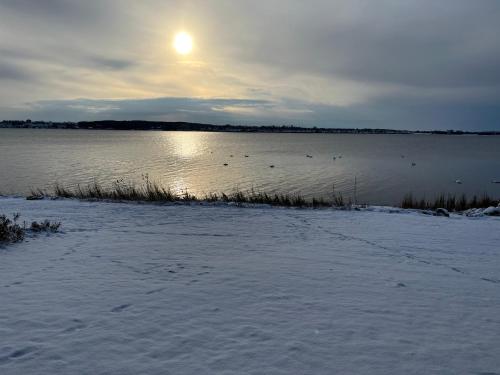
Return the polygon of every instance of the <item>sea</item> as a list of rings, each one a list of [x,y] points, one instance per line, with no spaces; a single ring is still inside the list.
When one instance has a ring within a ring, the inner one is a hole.
[[[403,134],[326,134],[197,132],[27,129],[0,129],[0,193],[6,195],[28,195],[32,189],[52,190],[56,183],[70,188],[97,182],[108,187],[117,181],[141,185],[146,179],[160,183],[179,193],[187,192],[200,196],[214,192],[255,191],[271,193],[286,193],[328,199],[341,193],[345,200],[376,205],[398,205],[409,192],[416,198],[432,199],[441,194],[489,195],[497,200],[500,196],[500,136]]]

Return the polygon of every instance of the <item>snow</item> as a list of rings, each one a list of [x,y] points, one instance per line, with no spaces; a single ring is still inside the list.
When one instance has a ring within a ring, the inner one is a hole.
[[[484,215],[496,216],[500,216],[500,206],[498,207],[490,207],[486,208],[483,212]]]
[[[17,198],[0,198],[0,213],[20,212],[25,220],[60,220],[63,224],[61,233],[31,237],[27,241],[0,249],[0,374],[420,374],[500,374],[500,217],[430,216],[415,212],[380,209],[354,211],[248,208],[214,205],[155,205],[54,200],[28,201]]]
[[[467,210],[463,213],[467,216],[472,217],[491,216],[500,216],[500,203],[498,207],[493,207],[493,206],[486,208],[476,208]]]

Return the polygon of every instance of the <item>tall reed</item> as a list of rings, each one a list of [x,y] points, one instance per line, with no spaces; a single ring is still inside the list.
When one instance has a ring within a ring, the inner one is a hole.
[[[317,198],[307,199],[299,194],[271,194],[264,192],[258,192],[252,189],[246,192],[238,190],[231,193],[210,193],[200,196],[190,193],[186,190],[180,193],[175,192],[168,187],[165,187],[156,182],[150,180],[147,176],[143,176],[143,183],[138,185],[127,183],[123,180],[118,180],[112,183],[111,187],[104,187],[98,183],[94,182],[85,186],[78,185],[74,188],[68,188],[61,184],[54,185],[54,193],[55,197],[86,199],[98,199],[124,201],[169,202],[227,202],[253,204],[266,204],[274,206],[289,207],[309,207],[316,208],[337,206],[335,207],[344,207],[344,201],[341,195],[336,195],[336,199],[332,202],[328,202],[322,198]],[[33,196],[50,195],[40,190],[32,190]]]
[[[403,199],[401,203],[401,207],[407,209],[431,209],[444,208],[450,211],[454,211],[458,212],[473,208],[485,208],[498,205],[500,201],[489,197],[486,193],[479,197],[475,195],[470,199],[464,194],[458,196],[453,194],[441,194],[433,200],[419,199],[415,198],[412,193],[408,193]]]

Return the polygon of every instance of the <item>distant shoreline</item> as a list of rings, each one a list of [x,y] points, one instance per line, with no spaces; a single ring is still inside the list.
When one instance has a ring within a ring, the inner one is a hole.
[[[113,120],[99,121],[69,122],[56,122],[34,121],[28,120],[26,121],[4,121],[0,122],[0,128],[29,129],[60,129],[83,130],[121,130],[128,131],[132,130],[141,131],[192,131],[215,132],[244,133],[279,133],[310,134],[426,134],[449,135],[480,135],[484,136],[491,135],[500,136],[500,131],[483,131],[431,130],[427,131],[419,130],[415,131],[407,130],[359,128],[329,128],[286,126],[261,126],[219,125],[185,122],[165,122],[143,121],[111,121]]]

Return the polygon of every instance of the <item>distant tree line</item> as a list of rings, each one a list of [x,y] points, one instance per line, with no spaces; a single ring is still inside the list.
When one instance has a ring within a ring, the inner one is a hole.
[[[33,128],[56,129],[84,129],[107,130],[146,130],[169,131],[196,131],[219,132],[237,132],[254,133],[258,132],[269,133],[319,133],[352,134],[433,134],[456,135],[472,134],[485,135],[500,135],[500,131],[489,131],[475,132],[451,130],[417,131],[386,129],[360,128],[331,128],[309,127],[300,127],[292,125],[285,125],[281,126],[271,125],[267,126],[223,125],[219,125],[185,122],[167,122],[145,121],[134,120],[132,121],[117,121],[113,120],[97,121],[69,122],[56,122],[34,121],[28,120],[22,121],[16,120],[14,121],[4,121],[0,122],[0,128]]]

